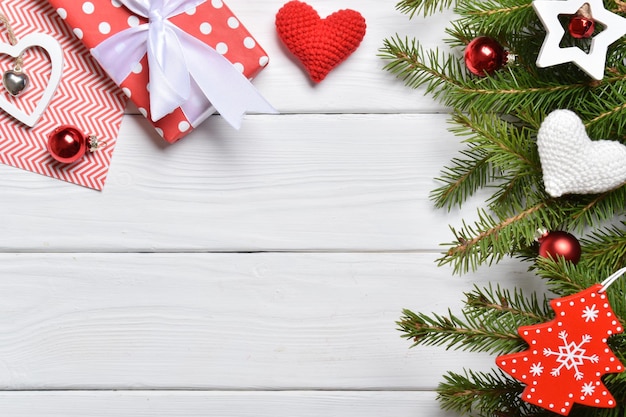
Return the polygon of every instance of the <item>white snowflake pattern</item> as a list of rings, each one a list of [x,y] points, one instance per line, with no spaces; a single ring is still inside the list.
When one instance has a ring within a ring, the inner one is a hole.
[[[533,363],[530,368],[529,371],[532,375],[536,377],[539,376],[543,373],[544,368],[540,362],[537,363]]]
[[[594,394],[595,390],[595,386],[593,382],[589,382],[584,384],[583,384],[581,388],[581,392],[583,395],[584,396],[590,396]]]
[[[595,304],[591,305],[593,306],[586,306],[582,314],[582,318],[584,318],[586,323],[587,322],[592,321],[593,323],[597,319],[599,314],[599,310],[597,309]]]
[[[568,342],[568,333],[564,330],[559,333],[558,337],[563,341],[562,345],[558,347],[558,351],[554,351],[545,347],[543,351],[544,356],[557,356],[556,361],[561,364],[557,368],[553,368],[551,372],[551,376],[559,376],[562,368],[564,367],[569,370],[574,368],[574,378],[579,381],[584,377],[584,373],[580,370],[580,366],[583,365],[585,360],[596,364],[599,360],[598,354],[594,354],[590,356],[585,356],[586,350],[582,348],[583,345],[590,342],[592,338],[590,335],[586,335],[582,336],[580,343]]]

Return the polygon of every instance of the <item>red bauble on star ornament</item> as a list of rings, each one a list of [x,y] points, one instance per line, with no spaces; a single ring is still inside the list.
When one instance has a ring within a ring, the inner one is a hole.
[[[608,346],[607,341],[611,335],[624,332],[609,303],[605,292],[606,286],[596,285],[573,295],[553,300],[550,303],[555,312],[556,318],[551,321],[535,325],[519,327],[518,332],[528,345],[528,349],[522,352],[500,356],[495,360],[498,366],[514,378],[526,385],[521,397],[525,401],[562,415],[567,415],[574,403],[597,407],[611,408],[616,406],[616,401],[602,381],[603,374],[623,372],[624,367]]]
[[[578,39],[589,38],[593,35],[595,28],[595,21],[592,16],[589,3],[585,3],[570,20],[568,27],[569,34],[574,38]]]
[[[577,238],[571,234],[563,231],[555,231],[546,233],[538,239],[539,243],[539,256],[556,259],[556,258],[561,257],[575,264],[580,260],[581,254],[581,246]]]
[[[502,46],[493,38],[485,36],[474,38],[467,46],[464,53],[464,58],[466,66],[471,73],[478,76],[484,76],[491,74],[500,69],[506,64],[508,58],[508,54]]]
[[[577,15],[572,17],[568,26],[568,31],[572,37],[578,39],[589,38],[593,35],[595,28],[595,22],[593,19],[583,16]]]

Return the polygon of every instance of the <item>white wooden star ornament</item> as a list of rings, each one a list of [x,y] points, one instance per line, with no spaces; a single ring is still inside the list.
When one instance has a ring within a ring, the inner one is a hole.
[[[610,45],[626,34],[626,19],[605,9],[602,0],[535,0],[532,4],[547,33],[539,53],[536,63],[538,67],[542,68],[568,62],[573,62],[595,80],[601,80],[604,74],[607,50]],[[589,4],[593,20],[602,24],[604,29],[592,38],[589,54],[577,47],[560,47],[559,45],[564,35],[565,31],[558,18],[559,15],[574,15],[585,3]]]

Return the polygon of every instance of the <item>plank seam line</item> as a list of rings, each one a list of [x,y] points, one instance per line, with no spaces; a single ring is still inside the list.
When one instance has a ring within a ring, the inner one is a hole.
[[[338,250],[233,250],[187,250],[183,249],[179,250],[168,249],[147,251],[147,250],[124,251],[122,250],[108,250],[104,249],[100,250],[70,250],[40,251],[25,249],[17,249],[13,248],[12,250],[0,250],[0,254],[33,254],[37,255],[60,254],[136,254],[154,255],[167,254],[187,254],[191,255],[198,254],[431,254],[442,255],[442,250],[424,249],[388,250],[379,250],[375,249],[369,250],[356,250],[352,249]]]
[[[363,111],[341,111],[341,110],[325,112],[321,111],[295,111],[283,112],[276,114],[247,114],[245,117],[250,119],[259,118],[292,117],[305,116],[360,116],[392,116],[396,117],[409,116],[451,115],[450,111],[446,109],[439,110],[433,110],[423,111],[419,110],[409,111],[402,111],[398,112],[393,110],[379,112]],[[145,118],[144,116],[137,112],[129,112],[124,114],[127,116]],[[217,118],[222,119],[219,114],[211,115],[211,118]]]
[[[374,392],[387,393],[393,393],[412,392],[416,393],[425,392],[436,392],[435,388],[430,389],[424,388],[407,389],[387,388],[376,389],[372,388],[357,389],[353,388],[318,388],[320,389],[310,388],[260,389],[233,388],[225,389],[196,389],[190,388],[170,389],[154,389],[138,388],[136,389],[124,388],[77,389],[40,389],[0,389],[0,394],[15,393],[65,393],[69,394],[88,393],[133,393],[133,394],[146,393],[218,393],[222,392],[227,393],[310,393],[322,392],[329,393],[335,392],[340,393],[370,393]]]

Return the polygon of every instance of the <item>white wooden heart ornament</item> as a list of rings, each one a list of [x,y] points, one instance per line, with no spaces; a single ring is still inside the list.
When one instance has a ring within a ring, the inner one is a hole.
[[[49,35],[41,33],[33,33],[25,36],[17,43],[13,45],[5,43],[0,43],[0,54],[17,58],[21,53],[30,48],[39,47],[45,50],[49,57],[51,66],[51,74],[42,96],[31,114],[20,109],[6,98],[4,94],[0,94],[0,108],[17,120],[26,125],[32,127],[35,125],[50,103],[58,86],[62,76],[63,64],[63,53],[61,45],[56,39]]]
[[[626,183],[626,146],[616,141],[604,140],[598,140],[592,141],[588,136],[582,121],[574,112],[567,110],[555,110],[547,116],[540,126],[537,138],[537,143],[543,174],[543,181],[546,192],[553,197],[559,197],[565,194],[593,194],[612,190]]]

